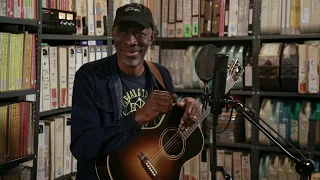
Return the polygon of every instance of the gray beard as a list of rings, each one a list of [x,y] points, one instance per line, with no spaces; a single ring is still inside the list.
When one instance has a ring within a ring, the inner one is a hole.
[[[137,59],[133,60],[124,58],[121,58],[121,61],[126,65],[131,67],[135,67],[139,65],[143,60],[144,59]]]

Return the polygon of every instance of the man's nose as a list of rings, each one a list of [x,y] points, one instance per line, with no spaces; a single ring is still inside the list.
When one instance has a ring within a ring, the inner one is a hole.
[[[137,44],[137,40],[135,36],[133,36],[135,35],[131,33],[127,33],[125,37],[123,38],[125,38],[124,41],[125,45],[136,45]]]

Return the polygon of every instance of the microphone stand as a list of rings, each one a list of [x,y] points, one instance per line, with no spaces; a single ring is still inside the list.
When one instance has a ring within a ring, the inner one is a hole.
[[[258,117],[255,112],[251,108],[245,107],[245,105],[239,101],[229,100],[228,102],[228,99],[225,103],[230,105],[238,112],[242,113],[245,117],[250,123],[255,125],[259,130],[271,140],[281,149],[296,163],[295,168],[296,172],[300,175],[300,180],[308,180],[309,177],[310,179],[312,173],[315,169],[314,161],[313,160],[304,158],[305,159],[300,159],[295,156],[289,152],[286,148],[282,146],[280,142],[270,133],[262,126],[257,122],[254,120]],[[249,111],[246,111],[245,108],[249,109]]]
[[[227,91],[226,89],[228,69],[228,61],[229,55],[224,53],[218,53],[214,55],[216,60],[213,68],[212,85],[212,90],[209,94],[205,88],[204,101],[210,104],[210,112],[213,117],[212,128],[210,132],[210,140],[209,144],[210,152],[210,167],[212,180],[216,180],[216,171],[220,171],[226,180],[232,180],[231,176],[224,167],[217,166],[217,159],[216,136],[215,138],[218,116],[222,113],[224,97]],[[207,97],[211,94],[210,98]]]
[[[204,104],[203,108],[207,110],[207,106],[209,103],[211,107],[210,111],[213,116],[213,122],[212,127],[210,130],[210,139],[209,143],[210,155],[210,165],[211,175],[211,179],[214,180],[216,179],[216,171],[221,172],[223,176],[226,180],[232,180],[232,176],[230,174],[227,170],[227,169],[221,166],[217,166],[216,161],[217,157],[216,152],[217,152],[216,145],[216,139],[214,135],[216,134],[216,129],[217,125],[218,115],[222,113],[223,101],[220,103],[213,102],[209,94],[208,82],[204,81],[204,85],[205,87],[204,92],[202,95],[202,100],[204,101],[203,105]],[[222,105],[218,107],[215,106],[218,104]]]

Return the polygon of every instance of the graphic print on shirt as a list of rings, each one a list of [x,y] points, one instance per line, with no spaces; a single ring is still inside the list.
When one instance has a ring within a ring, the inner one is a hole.
[[[136,89],[132,89],[124,93],[123,98],[123,105],[122,116],[127,116],[131,113],[132,113],[143,107],[148,97],[148,91],[145,89],[138,88]],[[159,122],[159,118],[155,118],[155,120],[147,123],[142,126],[142,128],[156,126]]]

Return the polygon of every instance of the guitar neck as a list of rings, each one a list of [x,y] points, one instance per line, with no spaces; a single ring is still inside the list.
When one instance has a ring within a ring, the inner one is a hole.
[[[187,139],[193,132],[202,122],[209,114],[210,112],[210,108],[207,108],[201,115],[201,116],[198,122],[193,125],[194,126],[189,127],[183,131],[179,130],[181,134],[182,134],[185,139]],[[202,104],[201,107],[202,109]]]
[[[227,74],[225,90],[225,94],[227,94],[229,91],[238,81],[242,75],[244,71],[244,70],[242,67],[241,63],[239,63],[238,59],[234,59],[228,68],[229,73]],[[187,139],[193,132],[202,122],[208,115],[211,111],[211,108],[207,108],[201,115],[201,116],[198,122],[193,125],[194,126],[189,127],[183,131],[179,130],[185,139]],[[204,105],[201,105],[201,109],[202,107]]]

